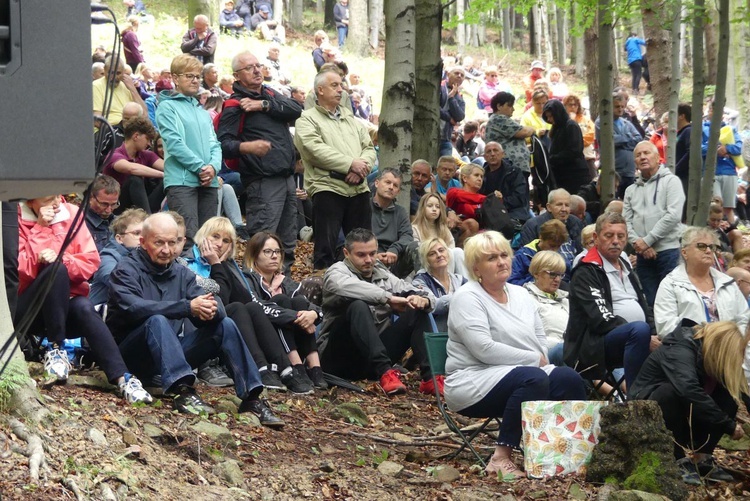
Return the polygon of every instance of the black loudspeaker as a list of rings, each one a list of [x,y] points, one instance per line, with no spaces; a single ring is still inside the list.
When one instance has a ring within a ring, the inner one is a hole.
[[[25,199],[61,193],[82,192],[95,173],[93,139],[91,59],[91,9],[89,1],[0,0],[0,200]]]

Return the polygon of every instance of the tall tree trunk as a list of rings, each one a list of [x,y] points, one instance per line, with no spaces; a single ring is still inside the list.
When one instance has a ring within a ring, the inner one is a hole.
[[[456,43],[458,47],[458,51],[463,55],[465,48],[467,37],[466,35],[467,31],[467,27],[464,21],[465,4],[465,0],[457,0],[455,3],[456,13],[456,17],[458,22],[456,32]]]
[[[291,27],[299,30],[302,26],[304,4],[304,0],[290,0],[291,8],[291,14],[289,20]]]
[[[681,40],[680,49],[680,67],[681,73],[686,70],[686,67],[689,67],[689,42],[688,37],[689,33],[687,29],[687,23],[680,21],[680,36]],[[687,14],[687,9],[683,4],[680,14],[680,20],[685,19]]]
[[[219,0],[188,0],[187,4],[188,24],[189,28],[193,28],[193,20],[196,15],[206,15],[209,19],[209,23],[218,33],[218,16],[223,7],[224,6],[219,7]]]
[[[750,73],[750,31],[746,23],[731,23],[732,32],[730,48],[731,52],[730,67],[732,74],[728,76],[728,100],[727,105],[738,110],[740,114],[738,128],[743,129],[750,121],[750,104],[746,98],[750,93],[750,83],[747,78]],[[732,19],[738,19],[742,16],[739,10],[743,6],[741,0],[732,0]],[[729,85],[730,81],[734,83],[734,92],[733,99],[729,100]]]
[[[542,58],[543,28],[543,24],[541,18],[540,9],[537,5],[531,8],[530,39],[532,43],[531,54],[537,58]]]
[[[346,42],[344,47],[347,51],[359,56],[365,56],[369,54],[369,44],[367,16],[367,0],[350,0],[349,5],[349,27]]]
[[[414,114],[414,128],[412,140],[412,161],[416,159],[425,159],[433,166],[437,164],[439,150],[438,146],[440,133],[439,99],[442,64],[440,56],[442,9],[439,3],[432,0],[415,0],[416,12],[416,32],[417,48],[415,57],[416,71],[416,96]]]
[[[565,65],[567,60],[566,42],[567,32],[566,11],[560,7],[556,7],[557,35],[557,60],[560,65]]]
[[[596,25],[586,28],[584,35],[585,72],[589,99],[589,107],[591,119],[594,120],[599,116],[599,99],[600,93],[598,75],[598,62],[599,58],[598,54],[599,50],[599,32]]]
[[[609,0],[599,0],[598,5],[599,34],[598,43],[598,75],[600,136],[599,148],[601,171],[601,191],[600,195],[602,206],[606,206],[614,197],[615,193],[614,161],[615,155],[614,140],[612,99],[614,62],[610,57],[613,27],[611,18],[612,14],[609,5]]]
[[[281,23],[283,19],[284,9],[284,0],[273,0],[273,18],[277,23]]]
[[[407,184],[410,180],[409,171],[412,154],[412,137],[414,118],[415,94],[415,4],[414,0],[385,0],[386,32],[385,65],[383,95],[378,136],[380,165],[399,168],[402,174],[402,180]],[[400,195],[398,202],[408,208],[410,190],[404,189]]]
[[[701,149],[702,141],[702,113],[705,83],[705,75],[703,55],[703,33],[706,22],[705,15],[705,0],[694,0],[693,14],[692,47],[693,61],[692,124],[690,140],[690,157],[686,220],[688,224],[693,224],[698,221],[696,215],[701,194],[701,187],[703,164]],[[706,222],[698,224],[702,226]]]
[[[377,49],[379,45],[380,35],[380,28],[383,17],[384,4],[383,0],[370,0],[369,5],[369,21],[370,25],[369,42],[372,49]]]
[[[706,4],[707,18],[707,22],[705,28],[705,58],[707,66],[706,85],[717,85],[717,72],[718,62],[717,58],[718,48],[718,39],[719,35],[718,30],[718,14],[714,6],[714,2],[710,1]]]
[[[553,5],[545,12],[545,21],[547,29],[545,32],[546,38],[550,47],[548,54],[548,67],[555,65],[559,60],[557,42],[557,35],[556,31],[557,21],[557,14]]]
[[[671,31],[672,40],[671,43],[671,75],[669,97],[669,114],[668,137],[666,150],[666,164],[674,172],[676,150],[677,126],[677,109],[679,102],[680,80],[680,46],[682,45],[681,32],[681,11],[682,5],[680,0],[675,0],[673,7]]]
[[[540,25],[542,29],[539,31],[542,35],[544,44],[543,48],[545,54],[543,58],[545,61],[547,68],[551,67],[553,61],[551,37],[550,36],[551,31],[550,26],[549,19],[546,8],[543,3],[539,9],[540,13],[539,17],[541,21]]]
[[[503,48],[507,51],[512,50],[512,28],[510,11],[510,7],[502,7],[502,17],[503,21],[502,26],[502,34]]]
[[[667,14],[664,10],[668,4],[660,0],[641,0],[641,9],[644,33],[647,43],[647,49],[646,53],[654,102],[655,116],[658,121],[663,113],[669,110],[669,99],[671,84],[671,47],[669,32],[663,27],[663,23],[667,18]]]
[[[335,21],[333,12],[336,0],[325,0],[324,25],[329,28],[335,28]]]
[[[324,0],[316,0],[316,13],[319,14],[324,13],[325,7]]]
[[[716,152],[719,144],[719,136],[726,99],[726,85],[728,65],[730,27],[729,18],[729,0],[719,0],[718,7],[718,59],[716,87],[707,151],[704,176],[701,186],[701,193],[696,214],[693,223],[704,222],[708,219],[709,204],[713,194],[713,187],[716,168],[717,155],[710,152]]]

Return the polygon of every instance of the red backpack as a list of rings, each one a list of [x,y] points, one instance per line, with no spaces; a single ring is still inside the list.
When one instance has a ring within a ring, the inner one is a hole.
[[[213,125],[216,132],[218,133],[219,123],[222,115],[227,108],[236,107],[240,107],[240,101],[235,99],[227,99],[223,104],[222,111],[214,117]],[[224,158],[223,161],[227,168],[233,171],[239,171],[239,163],[240,157],[236,158]],[[246,113],[243,111],[240,116],[238,136],[243,132]]]

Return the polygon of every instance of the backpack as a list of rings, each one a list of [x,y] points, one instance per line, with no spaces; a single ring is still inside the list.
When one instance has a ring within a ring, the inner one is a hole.
[[[226,99],[223,104],[221,113],[217,114],[214,118],[214,129],[218,134],[219,122],[224,112],[227,108],[238,107],[240,106],[240,101],[236,99]],[[239,171],[239,163],[240,157],[236,158],[224,158],[223,161],[226,167],[231,170],[236,172]],[[246,114],[244,111],[240,116],[238,136],[243,132]]]
[[[510,216],[502,200],[493,195],[488,195],[482,205],[477,211],[478,221],[481,229],[499,231],[509,240],[513,239],[516,229],[516,224]]]

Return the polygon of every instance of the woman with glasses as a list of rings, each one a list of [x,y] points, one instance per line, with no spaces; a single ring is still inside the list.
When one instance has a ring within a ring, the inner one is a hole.
[[[684,233],[681,240],[681,249],[682,263],[665,277],[658,289],[654,306],[654,317],[658,338],[663,338],[678,328],[683,320],[689,320],[697,324],[708,323],[719,321],[732,321],[737,323],[740,330],[744,333],[750,318],[750,310],[744,297],[732,278],[714,269],[715,255],[718,245],[718,238],[711,228],[689,227]]]
[[[548,359],[551,364],[558,366],[564,366],[563,355],[563,335],[567,326],[569,315],[569,307],[568,292],[559,288],[566,270],[566,264],[564,258],[558,253],[551,251],[540,251],[533,258],[529,267],[529,271],[534,281],[525,283],[522,287],[526,288],[538,305],[538,311],[543,323],[544,331],[547,337]]]
[[[483,109],[489,113],[493,112],[491,101],[494,96],[500,91],[510,93],[511,89],[507,83],[499,80],[498,68],[495,66],[488,66],[484,74],[485,79],[478,90],[477,99],[477,105],[479,109]]]
[[[296,311],[296,317],[291,323],[281,318],[271,320],[280,328],[283,335],[282,340],[296,375],[311,382],[316,389],[327,389],[327,384],[323,377],[316,341],[316,326],[322,319],[322,313],[319,307],[311,303],[300,291],[300,284],[283,274],[283,249],[281,239],[273,233],[262,231],[257,233],[248,241],[245,255],[244,274],[254,294],[262,301],[272,301],[282,308]],[[303,356],[306,360],[307,366],[303,363]]]

